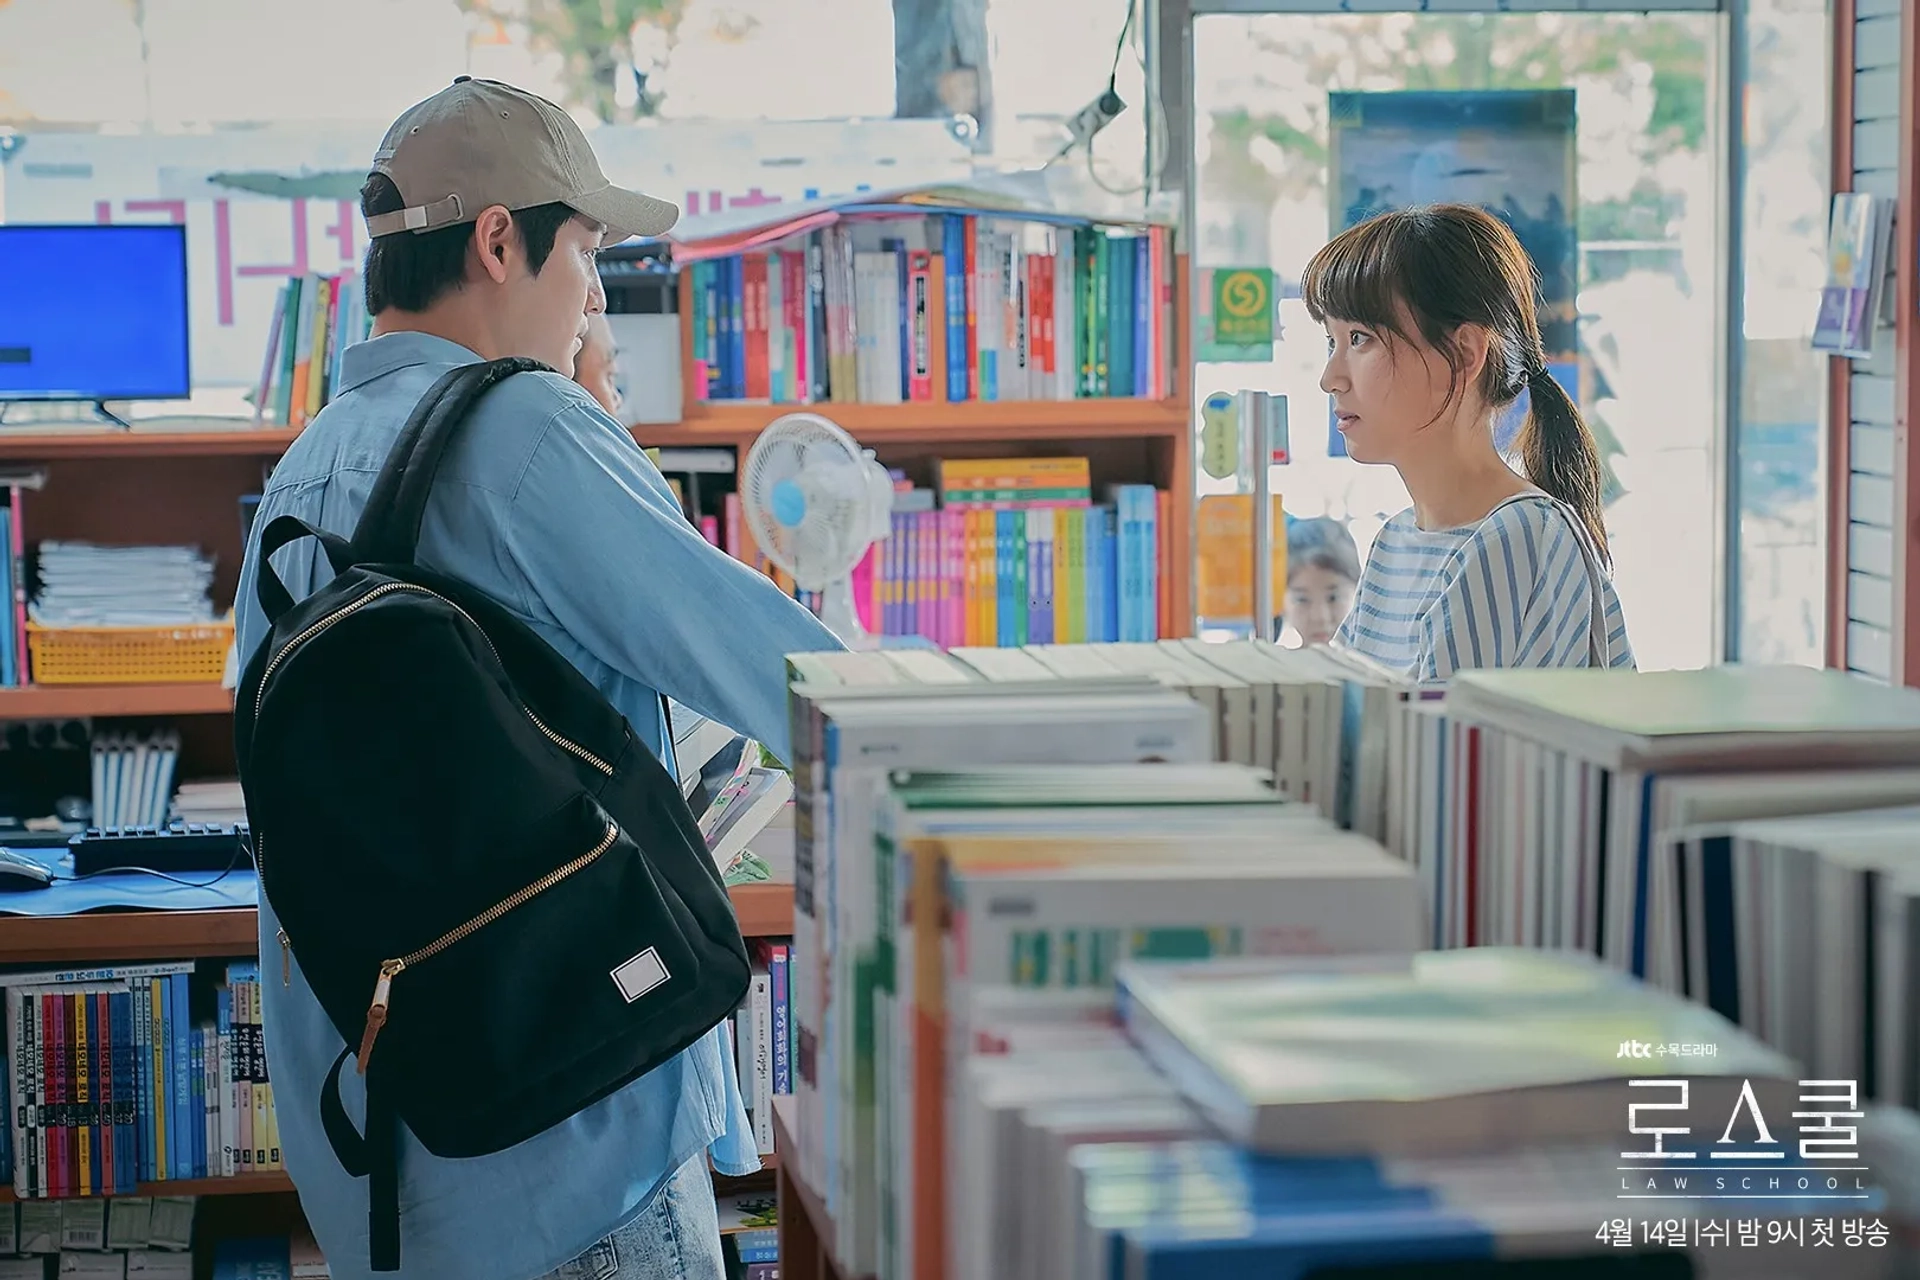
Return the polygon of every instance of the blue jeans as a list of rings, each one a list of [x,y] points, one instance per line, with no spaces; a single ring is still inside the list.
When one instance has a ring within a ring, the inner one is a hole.
[[[723,1280],[724,1273],[715,1199],[707,1158],[704,1152],[681,1167],[637,1218],[541,1280]]]

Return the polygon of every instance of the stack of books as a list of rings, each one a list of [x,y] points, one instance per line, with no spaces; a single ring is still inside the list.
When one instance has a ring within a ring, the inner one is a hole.
[[[933,652],[928,650],[790,657],[798,803],[793,999],[796,1034],[796,1161],[830,1206],[840,1259],[856,1272],[912,1256],[926,1197],[937,1203],[940,1166],[946,1131],[934,1101],[944,1095],[945,1045],[969,1035],[972,989],[1012,983],[1035,995],[1108,993],[1118,963],[1133,955],[1214,956],[1407,952],[1423,945],[1421,902],[1409,867],[1271,784],[1275,737],[1288,740],[1273,694],[1287,685],[1290,654],[1253,681],[1266,722],[1255,765],[1255,699],[1243,681],[1180,646],[1119,645],[1142,659],[1133,669],[1116,660],[1100,674],[1064,675],[1028,651]],[[1306,759],[1338,755],[1341,738],[1300,730],[1301,776],[1338,777],[1338,766]],[[1249,759],[1220,763],[1223,686],[1235,744]],[[1337,670],[1311,665],[1305,682],[1334,689]],[[1033,665],[1027,676],[993,667],[1011,657]],[[962,783],[944,775],[1001,769]]]
[[[1653,1248],[1732,1275],[1794,1275],[1803,1249],[1831,1246],[1845,1275],[1882,1276],[1920,1240],[1920,1057],[1914,861],[1920,839],[1920,697],[1809,669],[1466,673],[1444,690],[1414,688],[1337,652],[1164,642],[791,656],[798,825],[794,1003],[795,1172],[823,1201],[839,1266],[884,1277],[1177,1277],[1517,1257],[1573,1261]]]
[[[1465,1275],[1526,1260],[1607,1274],[1622,1251],[1686,1256],[1688,1262],[1638,1264],[1744,1277],[1828,1273],[1872,1277],[1900,1274],[1912,1205],[1892,1198],[1872,1168],[1911,1165],[1915,1150],[1781,1056],[1714,1015],[1574,953],[1482,948],[1415,955],[1349,974],[1303,973],[1286,963],[1127,966],[1120,977],[1117,1008],[1127,1041],[1202,1119],[1206,1134],[1120,1142],[1096,1136],[1034,1163],[1033,1112],[985,1087],[989,1075],[1047,1067],[1044,1051],[968,1064],[979,1084],[960,1105],[973,1127],[1003,1119],[989,1195],[955,1204],[965,1217],[953,1237],[986,1244],[1039,1237],[1051,1243],[1048,1269],[997,1267],[1005,1255],[962,1250],[951,1274],[1187,1277],[1395,1267]],[[1065,1223],[1033,1223],[1053,1205]],[[1640,1044],[1661,1049],[1652,1062],[1634,1052]],[[1165,1106],[1152,1092],[1131,1106]]]

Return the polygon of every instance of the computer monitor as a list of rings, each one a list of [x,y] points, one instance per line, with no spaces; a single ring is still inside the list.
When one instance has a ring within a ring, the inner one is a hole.
[[[185,226],[169,224],[98,225],[0,224],[0,405],[10,401],[180,399],[190,395],[189,310]]]

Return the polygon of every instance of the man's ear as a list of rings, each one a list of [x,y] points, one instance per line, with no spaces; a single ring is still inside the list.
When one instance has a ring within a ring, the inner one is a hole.
[[[478,270],[497,284],[504,284],[510,276],[510,264],[514,256],[521,251],[511,212],[503,206],[495,205],[484,209],[476,220],[471,243]]]

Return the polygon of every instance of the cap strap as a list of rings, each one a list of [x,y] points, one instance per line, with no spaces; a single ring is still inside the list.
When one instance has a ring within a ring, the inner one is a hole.
[[[460,196],[456,193],[432,203],[374,215],[365,219],[369,236],[376,238],[404,231],[420,231],[459,222],[462,218],[462,204]]]

